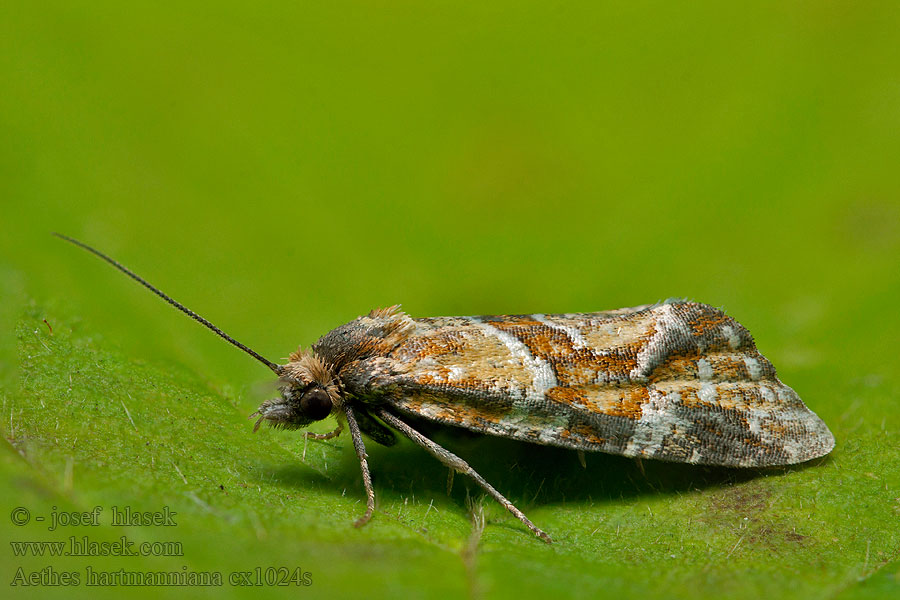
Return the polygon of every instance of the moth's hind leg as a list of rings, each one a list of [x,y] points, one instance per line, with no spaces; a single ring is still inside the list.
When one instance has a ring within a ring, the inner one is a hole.
[[[454,470],[469,476],[490,495],[530,529],[536,535],[548,543],[552,542],[550,536],[536,526],[517,508],[499,492],[485,480],[470,466],[462,459],[421,434],[394,415],[381,408],[374,408],[373,412],[386,423],[395,428],[416,443],[424,448],[444,464]]]

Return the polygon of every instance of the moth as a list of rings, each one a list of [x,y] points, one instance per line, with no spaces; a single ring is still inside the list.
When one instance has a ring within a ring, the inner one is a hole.
[[[777,378],[775,368],[757,349],[748,330],[713,306],[680,300],[594,313],[411,318],[396,306],[375,310],[325,334],[310,349],[294,351],[285,365],[272,362],[230,336],[108,256],[71,237],[54,234],[93,253],[271,369],[279,379],[280,396],[263,402],[250,418],[277,428],[299,429],[334,415],[338,428],[327,434],[305,434],[312,439],[336,438],[347,427],[360,465],[366,496],[366,512],[354,524],[359,527],[370,521],[376,506],[363,435],[380,444],[393,445],[398,431],[454,471],[467,475],[540,538],[550,543],[551,538],[459,457],[420,433],[406,422],[413,418],[543,445],[692,464],[737,467],[761,467],[796,464],[825,455],[834,447],[834,437],[822,420],[805,406],[796,393]]]

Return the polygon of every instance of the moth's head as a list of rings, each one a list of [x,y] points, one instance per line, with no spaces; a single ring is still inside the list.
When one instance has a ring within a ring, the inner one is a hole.
[[[291,355],[290,362],[281,369],[280,397],[265,401],[251,417],[259,416],[254,428],[255,432],[264,421],[274,428],[297,429],[326,418],[341,405],[340,395],[335,379],[325,363],[309,352],[298,351]]]
[[[280,397],[264,401],[255,413],[250,417],[259,416],[254,428],[255,432],[264,421],[275,428],[296,429],[304,427],[315,421],[323,420],[331,414],[336,405],[327,389],[315,384],[304,386],[288,383],[280,388]]]

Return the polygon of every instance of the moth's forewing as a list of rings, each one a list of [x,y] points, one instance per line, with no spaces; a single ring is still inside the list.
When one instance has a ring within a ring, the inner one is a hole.
[[[697,303],[675,302],[600,313],[432,318],[416,319],[403,340],[386,355],[360,366],[367,376],[367,391],[400,412],[493,435],[570,448],[690,463],[747,467],[795,464],[829,453],[835,441],[825,424],[804,405],[793,390],[779,381],[770,362],[760,354],[746,329],[716,308]]]

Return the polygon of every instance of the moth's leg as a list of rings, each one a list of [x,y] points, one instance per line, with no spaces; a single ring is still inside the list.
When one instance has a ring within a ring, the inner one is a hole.
[[[444,464],[454,470],[469,476],[491,496],[522,522],[534,533],[548,544],[552,542],[550,536],[534,525],[527,517],[462,459],[421,434],[394,415],[381,408],[376,408],[372,411],[386,423],[395,428],[419,445],[423,447]]]
[[[334,438],[340,435],[343,430],[343,425],[341,421],[338,422],[336,429],[330,432],[323,434],[319,434],[307,432],[305,434],[306,439],[322,440],[326,440]]]
[[[646,480],[646,473],[641,459],[638,455],[638,457],[635,457],[635,461],[638,468],[642,474],[642,475]]]
[[[361,527],[367,523],[371,518],[373,514],[375,506],[375,496],[370,473],[367,462],[367,456],[359,427],[353,411],[349,405],[345,402],[343,408],[355,450],[360,463],[365,491],[367,498],[366,511],[364,515],[354,523],[355,527]]]

